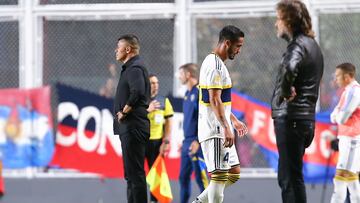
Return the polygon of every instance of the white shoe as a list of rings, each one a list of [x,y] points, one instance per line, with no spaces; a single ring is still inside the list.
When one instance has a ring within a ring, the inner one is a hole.
[[[196,200],[195,200],[191,203],[201,203],[201,202],[197,197]]]

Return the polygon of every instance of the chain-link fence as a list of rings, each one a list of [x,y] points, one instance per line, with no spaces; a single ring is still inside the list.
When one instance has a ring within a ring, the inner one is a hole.
[[[41,0],[40,3],[43,4],[86,4],[103,3],[172,3],[175,1],[173,0]]]
[[[0,84],[0,88],[17,88],[19,85],[19,29],[17,21],[0,21],[0,79],[1,83]]]
[[[18,0],[1,0],[0,3],[0,5],[14,5],[18,4]]]
[[[321,92],[321,106],[322,111],[331,111],[335,106],[339,98],[339,92],[334,82],[334,77],[335,67],[340,64],[346,62],[353,63],[357,69],[357,79],[360,79],[360,38],[357,36],[360,32],[360,14],[323,14],[319,16],[320,22],[320,43],[324,56],[325,62],[325,66]]]
[[[43,74],[44,84],[54,84],[56,81],[97,93],[111,75],[108,69],[109,64],[116,64],[117,73],[121,71],[121,65],[115,59],[115,50],[118,38],[123,34],[132,33],[136,34],[140,40],[140,54],[144,61],[150,73],[158,74],[161,82],[161,86],[160,93],[166,95],[172,92],[173,74],[173,37],[174,29],[173,21],[169,19],[155,20],[103,21],[45,21],[44,34],[44,72]]]

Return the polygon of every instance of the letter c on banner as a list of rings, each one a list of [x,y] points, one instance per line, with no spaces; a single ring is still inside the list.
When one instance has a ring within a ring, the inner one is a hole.
[[[70,115],[74,120],[77,120],[79,116],[79,112],[78,108],[74,103],[70,102],[63,102],[58,105],[58,122],[61,123],[63,119]],[[73,145],[76,141],[76,133],[74,132],[67,136],[64,135],[58,130],[56,134],[56,143],[61,145],[64,146],[69,146]]]

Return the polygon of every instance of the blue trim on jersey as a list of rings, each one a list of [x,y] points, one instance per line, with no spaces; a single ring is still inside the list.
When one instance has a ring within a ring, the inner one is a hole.
[[[202,96],[202,102],[207,103],[209,103],[209,93],[208,89],[205,89],[201,88]]]
[[[227,89],[222,89],[221,95],[221,99],[223,103],[227,102],[231,102],[231,88],[225,88]],[[202,96],[202,102],[206,103],[210,103],[209,98],[209,90],[207,89],[201,88]]]
[[[227,89],[223,89],[221,95],[221,99],[223,103],[227,102],[231,102],[231,88],[225,88]]]

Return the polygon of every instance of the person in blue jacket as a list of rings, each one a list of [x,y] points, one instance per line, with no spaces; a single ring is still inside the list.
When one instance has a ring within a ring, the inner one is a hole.
[[[191,177],[193,170],[195,173],[196,181],[200,189],[200,193],[207,187],[208,183],[208,177],[205,163],[203,157],[202,151],[198,139],[198,106],[199,90],[197,86],[198,82],[198,65],[191,63],[182,65],[179,69],[179,78],[182,84],[187,86],[187,90],[184,97],[183,106],[183,111],[184,117],[183,124],[184,138],[181,151],[181,161],[179,181],[180,183],[180,197],[181,203],[187,203],[190,197],[191,193]]]

